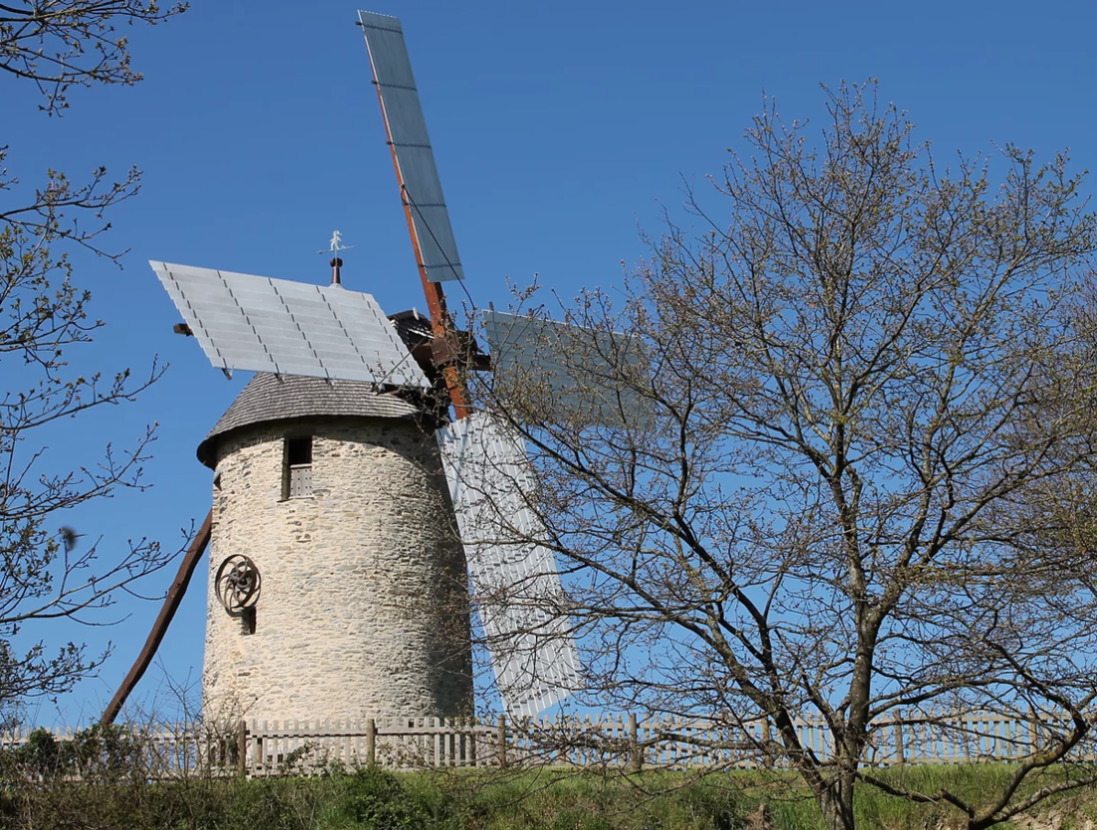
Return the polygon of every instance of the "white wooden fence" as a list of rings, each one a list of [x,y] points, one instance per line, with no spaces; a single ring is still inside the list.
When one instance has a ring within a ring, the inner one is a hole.
[[[218,732],[181,724],[135,730],[131,747],[142,757],[131,759],[147,778],[175,778],[197,773],[244,774],[249,776],[308,775],[342,767],[377,765],[392,768],[481,767],[559,765],[660,769],[780,767],[784,765],[775,748],[769,725],[760,719],[749,721],[688,720],[659,716],[641,720],[633,716],[614,716],[486,721],[421,717],[312,722],[290,721],[243,721]],[[1047,712],[1038,718],[979,712],[953,714],[910,712],[874,723],[872,743],[862,762],[869,765],[960,763],[1017,760],[1054,741],[1069,726],[1067,717]],[[823,760],[833,756],[829,734],[822,719],[803,719],[794,725],[802,746]],[[0,737],[0,748],[10,750],[29,742],[29,728]],[[1078,759],[1097,760],[1097,739],[1089,739],[1075,750]],[[57,741],[73,741],[72,729],[51,730]]]

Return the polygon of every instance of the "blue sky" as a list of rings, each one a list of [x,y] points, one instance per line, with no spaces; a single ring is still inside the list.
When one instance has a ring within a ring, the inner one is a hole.
[[[1033,147],[1042,159],[1069,146],[1078,171],[1097,162],[1091,38],[1097,19],[1093,4],[1079,2],[830,2],[741,3],[710,0],[522,3],[395,1],[368,7],[402,19],[471,294],[478,304],[507,302],[507,277],[524,284],[535,274],[567,298],[580,287],[612,284],[645,253],[640,233],[659,234],[664,209],[686,226],[683,187],[718,173],[768,92],[788,120],[819,117],[823,100],[819,85],[879,78],[882,97],[906,109],[943,164],[958,150],[993,153],[994,143]],[[136,403],[72,422],[50,438],[49,464],[92,461],[97,447],[129,445],[148,422],[161,424],[145,493],[126,493],[63,521],[101,542],[103,552],[142,535],[178,544],[179,528],[202,519],[209,507],[211,475],[194,457],[194,448],[247,381],[243,374],[230,382],[211,368],[194,341],[170,333],[179,318],[145,261],[155,259],[312,282],[327,281],[326,257],[316,255],[337,227],[355,248],[345,255],[344,285],[373,293],[387,311],[424,306],[353,4],[193,0],[193,9],[164,26],[130,30],[135,65],[147,78],[134,89],[75,90],[70,111],[62,120],[41,115],[32,89],[4,80],[0,142],[10,145],[8,167],[30,188],[53,166],[79,180],[99,164],[119,173],[132,163],[144,171],[144,192],[113,211],[109,248],[130,249],[121,271],[104,261],[78,255],[76,279],[94,292],[93,313],[107,323],[92,345],[72,354],[73,369],[145,369],[156,354],[171,370]],[[160,605],[122,597],[110,627],[88,628],[50,623],[26,631],[55,645],[73,637],[116,650],[100,674],[57,702],[33,707],[30,716],[42,725],[95,720],[140,648]],[[170,706],[170,687],[200,680],[205,618],[204,564],[136,698],[147,706]],[[147,594],[162,593],[175,567],[143,587]]]

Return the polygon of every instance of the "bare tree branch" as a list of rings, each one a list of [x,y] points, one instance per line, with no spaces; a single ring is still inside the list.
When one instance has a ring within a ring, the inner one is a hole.
[[[7,151],[0,146],[0,360],[5,361],[5,388],[0,391],[0,711],[7,717],[24,697],[58,694],[97,668],[106,655],[88,656],[82,646],[71,642],[51,652],[42,642],[19,655],[11,641],[28,623],[68,618],[93,626],[111,623],[101,612],[113,605],[117,591],[163,567],[176,553],[149,539],[132,540],[119,551],[70,528],[61,511],[147,486],[143,467],[156,434],[153,425],[122,451],[108,444],[98,457],[55,458],[46,444],[47,428],[102,407],[131,402],[164,372],[153,357],[147,375],[135,381],[128,368],[84,377],[69,370],[69,349],[87,342],[103,323],[87,316],[92,293],[74,282],[68,251],[81,248],[118,263],[121,253],[104,251],[98,239],[111,225],[103,219],[105,210],[137,194],[141,176],[135,168],[114,181],[99,167],[85,184],[73,184],[62,172],[49,171],[44,185],[20,199],[19,183],[3,166]],[[42,109],[56,115],[67,106],[66,93],[72,85],[132,84],[141,78],[131,67],[126,40],[114,32],[117,21],[156,23],[186,9],[181,3],[162,11],[156,3],[139,0],[38,0],[34,2],[0,4],[0,67],[13,79],[30,79],[46,97]]]
[[[143,77],[131,68],[127,39],[117,34],[115,26],[119,22],[131,25],[137,21],[153,25],[187,9],[187,3],[175,3],[163,10],[158,3],[144,0],[32,0],[32,2],[0,4],[0,69],[17,79],[29,80],[37,86],[46,101],[41,108],[51,114],[58,114],[69,105],[65,95],[71,86],[91,86],[95,84],[134,84]]]
[[[564,610],[585,649],[588,702],[737,725],[761,717],[769,722],[770,745],[808,784],[829,827],[850,830],[855,786],[873,786],[898,797],[951,804],[974,829],[1033,806],[1046,795],[1018,797],[1020,783],[1035,771],[1068,761],[1091,738],[1088,708],[1097,693],[1094,467],[1097,438],[1097,322],[1090,267],[1097,227],[1062,154],[1043,165],[1013,146],[942,169],[896,107],[879,105],[872,85],[827,91],[829,118],[816,144],[801,124],[783,124],[770,101],[747,134],[752,156],[733,159],[717,186],[728,212],[720,219],[691,204],[708,229],[694,241],[673,225],[620,289],[586,292],[558,312],[588,334],[561,343],[546,338],[526,370],[498,373],[478,390],[480,403],[525,436],[539,482],[524,498],[547,530],[533,540],[502,510],[494,518],[500,545],[535,541],[554,550],[570,574]],[[1029,723],[1036,742],[1009,785],[976,805],[951,792],[918,794],[863,770],[866,755],[902,724],[964,737],[962,721],[940,713],[999,712]],[[826,753],[802,745],[795,723],[800,717],[822,718],[829,734]],[[552,316],[528,291],[517,309],[536,322]],[[626,343],[642,345],[643,367],[638,365]],[[580,381],[559,393],[559,373]],[[1069,713],[1061,724],[1049,707]]]

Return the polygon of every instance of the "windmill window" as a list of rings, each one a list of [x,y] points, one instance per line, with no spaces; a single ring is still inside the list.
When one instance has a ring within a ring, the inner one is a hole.
[[[307,437],[287,438],[285,442],[283,488],[283,498],[288,499],[309,497],[313,495],[312,472],[312,436]]]

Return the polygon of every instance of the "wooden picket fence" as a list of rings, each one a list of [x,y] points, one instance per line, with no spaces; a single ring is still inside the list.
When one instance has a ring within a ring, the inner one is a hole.
[[[148,727],[119,730],[125,740],[114,742],[108,746],[87,739],[88,732],[75,730],[71,727],[58,727],[44,730],[60,745],[81,744],[80,749],[63,762],[66,777],[74,779],[93,779],[108,766],[121,767],[151,780],[179,779],[207,773],[211,768],[210,746],[217,746],[218,741],[210,741],[200,728],[193,725],[167,723]],[[15,731],[0,735],[0,752],[16,750],[31,742],[33,733],[39,730],[29,727],[19,727]]]
[[[464,767],[526,767],[538,765],[640,769],[717,769],[779,767],[784,764],[773,751],[768,724],[764,720],[726,721],[616,715],[492,721],[412,717],[342,721],[241,721],[216,733],[186,724],[172,724],[134,731],[133,746],[143,755],[138,766],[150,780],[201,774],[243,774],[252,777],[319,774],[333,769],[375,765],[398,769]],[[1065,715],[1045,712],[1038,718],[983,712],[952,713],[908,712],[874,724],[873,741],[864,759],[865,765],[946,764],[1018,760],[1050,742],[1067,727]],[[823,719],[802,719],[795,724],[802,745],[824,761],[833,755]],[[14,749],[30,740],[29,728],[0,737],[0,749]],[[1072,758],[1097,761],[1097,737],[1079,746]],[[75,735],[71,729],[51,730],[56,740],[71,741]]]

